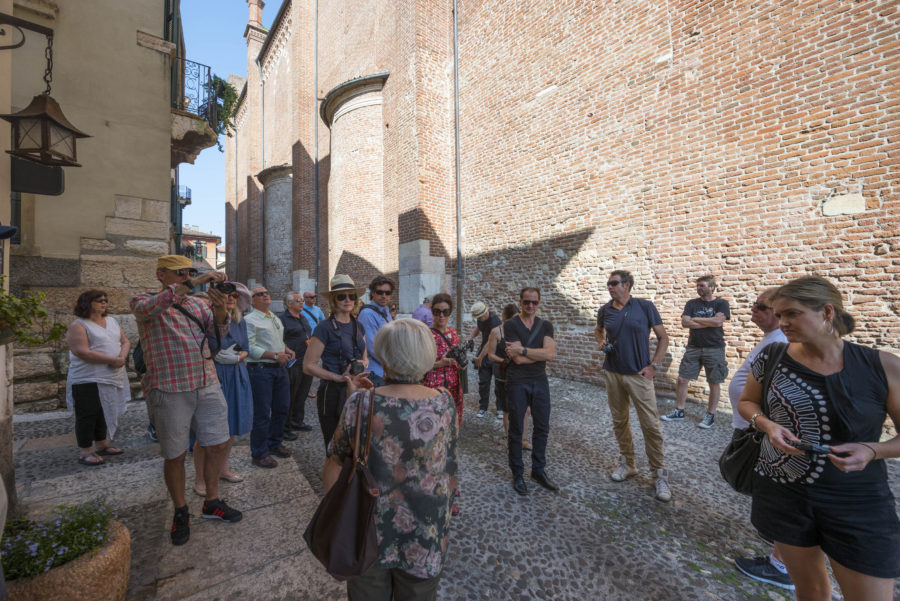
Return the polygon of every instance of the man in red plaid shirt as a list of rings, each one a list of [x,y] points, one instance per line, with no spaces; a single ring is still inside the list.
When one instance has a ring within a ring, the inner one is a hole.
[[[242,514],[218,498],[219,475],[226,457],[226,449],[230,434],[227,419],[227,407],[205,337],[227,334],[231,321],[225,309],[225,295],[211,287],[207,292],[212,304],[212,310],[203,300],[187,296],[195,286],[226,280],[223,273],[209,271],[198,276],[189,259],[179,255],[168,255],[158,258],[156,276],[163,286],[161,292],[139,294],[131,299],[131,308],[136,317],[147,372],[141,380],[151,421],[155,425],[164,462],[164,478],[175,507],[171,538],[173,545],[185,544],[190,536],[189,514],[185,498],[185,460],[191,428],[206,453],[206,495],[201,517],[231,522],[241,521]]]

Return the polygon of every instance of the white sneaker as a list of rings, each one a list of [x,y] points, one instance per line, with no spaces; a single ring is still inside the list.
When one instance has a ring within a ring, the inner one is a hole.
[[[613,481],[618,482],[624,481],[626,479],[634,476],[638,473],[636,468],[628,465],[624,456],[620,456],[620,463],[616,470],[610,476]]]
[[[496,414],[496,416],[498,420],[502,420],[504,415],[504,412],[500,410],[498,410]]]
[[[477,418],[484,418],[486,415],[486,411],[484,410],[479,410],[476,415]]]
[[[671,500],[672,496],[668,483],[668,474],[666,469],[658,469],[656,475],[656,481],[655,485],[656,493],[656,498],[661,501],[667,502]]]

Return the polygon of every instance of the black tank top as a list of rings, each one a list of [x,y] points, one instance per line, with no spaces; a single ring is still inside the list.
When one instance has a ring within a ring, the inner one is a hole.
[[[885,419],[888,389],[887,378],[877,350],[845,341],[843,351],[844,366],[840,372],[824,376],[810,369],[784,354],[766,392],[767,416],[805,442],[824,445],[836,445],[847,442],[878,442]],[[828,494],[851,494],[874,483],[887,481],[886,465],[883,460],[872,461],[860,472],[842,473],[824,456],[788,455],[774,448],[766,437],[763,441],[756,473],[770,480],[792,488],[815,489]],[[752,373],[757,380],[762,381],[766,363],[774,346],[769,345],[759,354],[752,364]]]

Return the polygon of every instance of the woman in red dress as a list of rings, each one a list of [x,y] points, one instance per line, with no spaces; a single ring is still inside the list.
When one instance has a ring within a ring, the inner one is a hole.
[[[453,301],[450,295],[445,293],[440,293],[433,297],[431,310],[434,318],[432,330],[437,348],[437,359],[432,369],[425,376],[425,385],[430,388],[437,388],[444,387],[448,389],[455,402],[459,423],[462,424],[463,400],[458,371],[459,366],[456,360],[445,356],[450,349],[459,345],[459,338],[457,332],[448,326],[450,316],[453,309]]]

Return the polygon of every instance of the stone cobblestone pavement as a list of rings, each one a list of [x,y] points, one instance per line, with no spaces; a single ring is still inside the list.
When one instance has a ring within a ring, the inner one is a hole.
[[[511,488],[502,424],[493,414],[478,420],[476,395],[468,395],[461,434],[461,514],[454,520],[451,545],[438,597],[442,600],[744,600],[793,599],[792,593],[746,579],[735,570],[731,559],[739,554],[756,555],[768,550],[749,524],[749,499],[730,491],[718,475],[716,459],[730,437],[730,414],[721,411],[712,430],[696,428],[704,409],[689,404],[687,421],[663,424],[673,501],[665,504],[655,500],[640,431],[632,414],[640,475],[618,484],[608,479],[619,458],[603,389],[589,384],[551,378],[552,409],[547,472],[563,489],[555,495],[529,482],[529,496],[520,498]],[[231,468],[247,477],[243,484],[222,484],[221,496],[244,512],[244,521],[231,525],[198,519],[202,500],[189,491],[187,499],[193,515],[191,542],[176,548],[167,542],[172,509],[161,478],[162,464],[155,445],[145,437],[146,415],[143,403],[133,403],[124,417],[119,442],[128,451],[98,469],[77,465],[72,418],[65,413],[16,417],[14,429],[17,485],[21,503],[28,515],[47,513],[56,506],[107,494],[132,532],[132,571],[128,599],[259,599],[336,600],[345,598],[343,585],[328,577],[307,550],[301,536],[322,492],[320,474],[325,448],[315,420],[315,401],[308,400],[306,421],[317,427],[288,445],[295,454],[272,471],[250,466],[247,436],[237,440]],[[891,459],[888,472],[895,494],[900,492],[900,464]],[[660,400],[660,412],[669,411],[672,401]],[[193,470],[188,460],[189,483]]]

